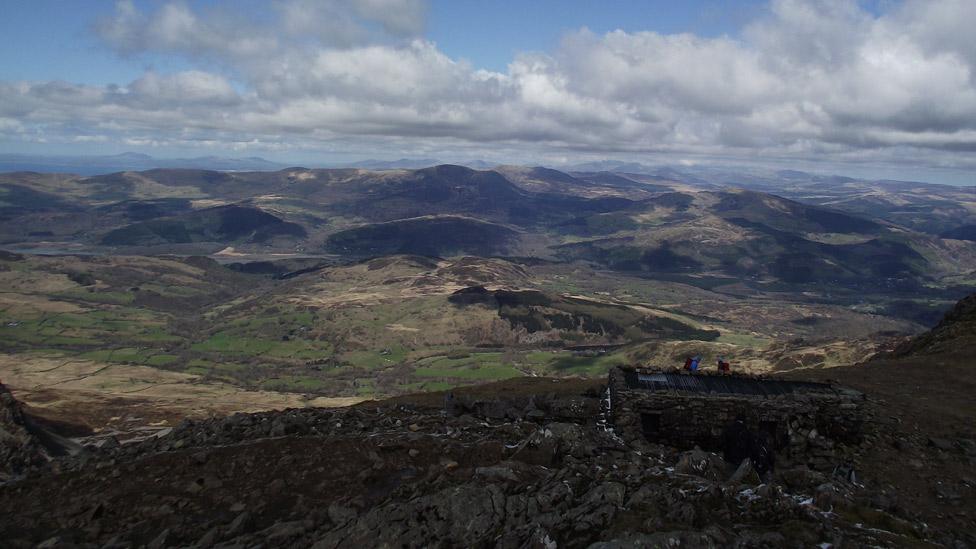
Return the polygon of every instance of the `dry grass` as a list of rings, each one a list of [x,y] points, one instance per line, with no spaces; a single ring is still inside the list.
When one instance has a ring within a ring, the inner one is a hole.
[[[37,294],[54,293],[77,288],[78,284],[72,281],[64,274],[58,274],[35,271],[9,271],[0,273],[0,286],[4,292]]]
[[[4,311],[9,315],[18,315],[23,314],[36,315],[42,313],[75,313],[87,310],[73,303],[49,299],[43,296],[5,292],[0,294],[0,310]]]
[[[296,407],[330,407],[351,405],[363,401],[362,397],[321,397],[309,398],[302,394],[247,390],[225,383],[204,380],[198,376],[133,365],[111,364],[68,358],[48,358],[23,355],[0,355],[0,380],[11,388],[19,398],[44,416],[99,428],[113,425],[112,415],[106,416],[106,410],[117,410],[119,414],[141,416],[147,422],[184,417],[204,417]]]

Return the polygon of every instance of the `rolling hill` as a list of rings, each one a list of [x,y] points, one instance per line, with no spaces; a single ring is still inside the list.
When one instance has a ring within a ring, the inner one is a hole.
[[[976,224],[970,224],[966,225],[962,225],[946,231],[939,235],[943,238],[963,240],[976,241]]]
[[[535,257],[545,261],[580,262],[646,277],[684,277],[686,282],[707,286],[740,284],[755,291],[804,289],[853,296],[868,292],[932,295],[940,299],[956,298],[964,292],[976,267],[976,243],[918,232],[889,218],[874,218],[870,211],[852,212],[850,201],[823,200],[821,205],[795,201],[768,193],[741,189],[701,190],[682,180],[594,171],[569,174],[546,168],[501,167],[495,172],[443,164],[429,168],[374,171],[360,169],[312,170],[296,167],[274,172],[224,172],[184,169],[161,169],[86,177],[19,173],[0,176],[0,241],[13,248],[32,248],[37,242],[50,247],[139,246],[145,252],[211,253],[228,245],[244,255],[313,253],[354,258],[396,253],[447,256],[461,254]],[[826,191],[854,188],[850,180],[823,182]],[[922,194],[918,187],[898,188],[900,193]]]
[[[447,256],[465,254],[490,256],[504,253],[517,243],[518,233],[505,226],[462,216],[445,215],[400,219],[383,223],[368,224],[331,234],[326,242],[326,250],[332,253],[354,256],[376,256],[396,254],[409,254],[431,256]]]
[[[307,237],[307,233],[301,225],[284,221],[280,218],[257,208],[234,205],[228,205],[198,210],[171,217],[162,217],[132,224],[110,231],[100,239],[100,244],[111,246],[150,246],[156,244],[167,244],[201,242],[242,243],[263,243],[275,238],[300,239]],[[133,209],[140,215],[153,216],[161,212],[153,203],[127,204],[126,212],[131,216]]]

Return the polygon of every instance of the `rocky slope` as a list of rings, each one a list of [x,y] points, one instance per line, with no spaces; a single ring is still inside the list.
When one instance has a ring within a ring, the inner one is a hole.
[[[917,509],[904,508],[882,485],[866,485],[848,474],[795,469],[778,471],[763,483],[747,467],[736,470],[717,455],[697,450],[683,452],[644,442],[627,446],[602,421],[603,394],[598,383],[533,379],[442,394],[430,394],[341,409],[304,409],[184,423],[167,435],[138,443],[92,449],[80,456],[57,461],[50,469],[0,487],[0,537],[8,547],[137,547],[357,547],[361,546],[570,547],[679,546],[683,547],[864,546],[924,546],[928,543],[973,543],[972,533],[928,527]],[[848,448],[849,457],[857,462],[866,448]]]
[[[976,352],[976,294],[962,300],[930,331],[911,339],[892,353],[882,354],[862,364],[801,374],[812,380],[834,379],[868,394],[877,404],[879,411],[876,417],[878,436],[877,443],[866,446],[862,459],[864,464],[862,479],[868,485],[886,485],[884,496],[890,502],[893,495],[898,498],[898,505],[920,511],[930,526],[958,531],[976,532],[976,484],[972,472],[976,462],[976,403],[976,380],[973,375]],[[966,543],[975,543],[970,533]]]
[[[24,412],[21,404],[16,400],[7,387],[0,383],[0,484],[47,463],[49,456],[40,439],[32,433],[28,426],[29,420]]]
[[[954,306],[932,330],[909,340],[895,351],[895,356],[906,356],[936,354],[949,351],[959,352],[963,350],[976,351],[976,294],[972,294],[961,300]]]

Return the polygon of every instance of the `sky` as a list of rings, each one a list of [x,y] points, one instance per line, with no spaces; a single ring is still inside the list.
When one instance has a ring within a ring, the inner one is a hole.
[[[700,0],[694,1],[478,0],[198,0],[85,1],[0,0],[0,153],[95,155],[134,151],[159,156],[258,156],[283,162],[322,166],[356,159],[405,157],[555,165],[609,159],[659,164],[752,165],[966,184],[976,179],[976,40],[971,39],[975,0]]]

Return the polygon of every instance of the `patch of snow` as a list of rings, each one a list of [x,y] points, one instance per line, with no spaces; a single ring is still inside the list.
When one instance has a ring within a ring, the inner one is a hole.
[[[736,497],[738,499],[741,501],[751,502],[762,498],[751,488],[747,488],[738,493]]]

